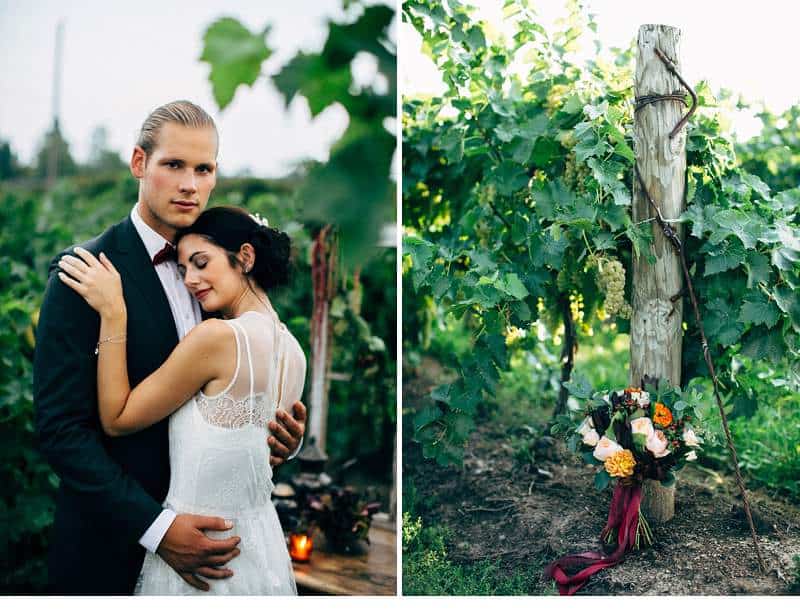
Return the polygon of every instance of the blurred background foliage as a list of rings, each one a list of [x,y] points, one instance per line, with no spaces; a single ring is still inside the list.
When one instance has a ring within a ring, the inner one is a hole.
[[[394,221],[394,182],[389,178],[396,137],[392,134],[395,105],[394,51],[386,36],[395,11],[388,6],[366,7],[354,23],[329,23],[329,39],[319,54],[298,53],[275,79],[288,102],[296,95],[305,95],[315,115],[330,104],[341,103],[347,108],[351,121],[341,140],[333,146],[328,162],[301,162],[292,173],[281,179],[220,176],[209,204],[233,204],[259,213],[292,237],[294,269],[291,284],[271,296],[276,309],[310,358],[310,320],[312,301],[310,258],[312,240],[323,224],[337,224],[345,257],[331,309],[333,336],[332,371],[337,374],[329,389],[327,452],[330,459],[327,469],[336,482],[359,483],[369,499],[381,501],[382,510],[389,511],[396,420],[396,250],[391,243],[376,248],[383,225]],[[22,164],[9,144],[0,137],[0,413],[0,549],[0,593],[42,593],[46,582],[46,553],[58,479],[39,455],[33,422],[32,369],[36,325],[51,258],[63,248],[96,235],[128,215],[138,195],[138,185],[120,156],[108,148],[102,126],[92,133],[92,152],[85,164],[75,160],[55,120],[32,163]],[[203,59],[213,64],[210,79],[221,110],[231,101],[239,84],[249,84],[269,53],[263,41],[267,31],[253,35],[231,18],[214,22],[206,31]],[[373,56],[388,85],[354,87],[350,64],[361,53]],[[59,153],[58,179],[48,184],[48,161],[54,148]],[[275,473],[278,480],[287,480],[298,466],[290,462]]]

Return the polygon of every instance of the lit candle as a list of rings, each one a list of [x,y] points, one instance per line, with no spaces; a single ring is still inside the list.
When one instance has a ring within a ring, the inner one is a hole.
[[[304,534],[293,534],[290,535],[290,555],[293,560],[304,562],[309,561],[313,546],[313,541],[310,535]]]

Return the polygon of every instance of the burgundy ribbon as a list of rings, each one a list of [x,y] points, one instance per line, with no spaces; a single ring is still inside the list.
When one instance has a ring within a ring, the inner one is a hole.
[[[617,529],[618,545],[612,554],[606,556],[600,553],[591,551],[565,556],[548,565],[544,572],[545,577],[555,579],[561,595],[572,595],[582,587],[593,574],[623,561],[625,554],[632,549],[635,543],[639,519],[639,510],[641,501],[642,489],[639,484],[629,485],[617,484],[614,490],[606,525],[601,532],[601,543],[612,530]],[[571,575],[567,575],[567,570],[573,571],[577,568],[578,572]]]

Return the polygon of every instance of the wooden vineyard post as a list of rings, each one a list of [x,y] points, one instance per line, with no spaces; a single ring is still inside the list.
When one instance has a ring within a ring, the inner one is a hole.
[[[331,353],[331,328],[329,318],[329,308],[336,286],[334,274],[336,266],[337,243],[332,226],[328,225],[321,229],[313,242],[311,258],[313,297],[311,328],[311,385],[307,437],[316,439],[316,445],[324,454],[326,443],[328,398],[330,379]]]
[[[654,264],[648,263],[646,250],[633,255],[632,306],[630,341],[630,380],[632,386],[641,386],[644,376],[668,380],[671,385],[679,387],[681,380],[682,321],[682,298],[670,299],[682,291],[683,281],[680,258],[655,222],[646,223],[655,215],[634,175],[633,184],[633,221],[652,231],[653,243],[649,253],[656,258]],[[659,206],[665,219],[679,218],[684,206],[686,155],[686,128],[682,129],[670,139],[670,133],[680,121],[686,109],[678,99],[668,99],[642,105],[634,114],[634,148],[636,161],[647,189]],[[679,45],[680,30],[671,26],[649,24],[640,26],[637,42],[638,49],[633,89],[637,100],[651,95],[682,94],[683,90],[677,78],[669,72],[654,50],[658,49],[680,69]],[[674,516],[674,486],[666,487],[656,482],[646,481],[643,487],[642,511],[654,522],[666,522]],[[682,228],[678,225],[678,235],[683,238]]]

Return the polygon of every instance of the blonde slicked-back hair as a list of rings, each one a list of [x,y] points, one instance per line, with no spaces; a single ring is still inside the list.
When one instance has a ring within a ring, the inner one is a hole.
[[[167,123],[175,123],[183,126],[197,128],[211,127],[219,139],[215,123],[209,114],[199,106],[189,101],[179,100],[168,103],[157,108],[150,113],[142,125],[136,144],[148,155],[155,149],[161,128]]]

